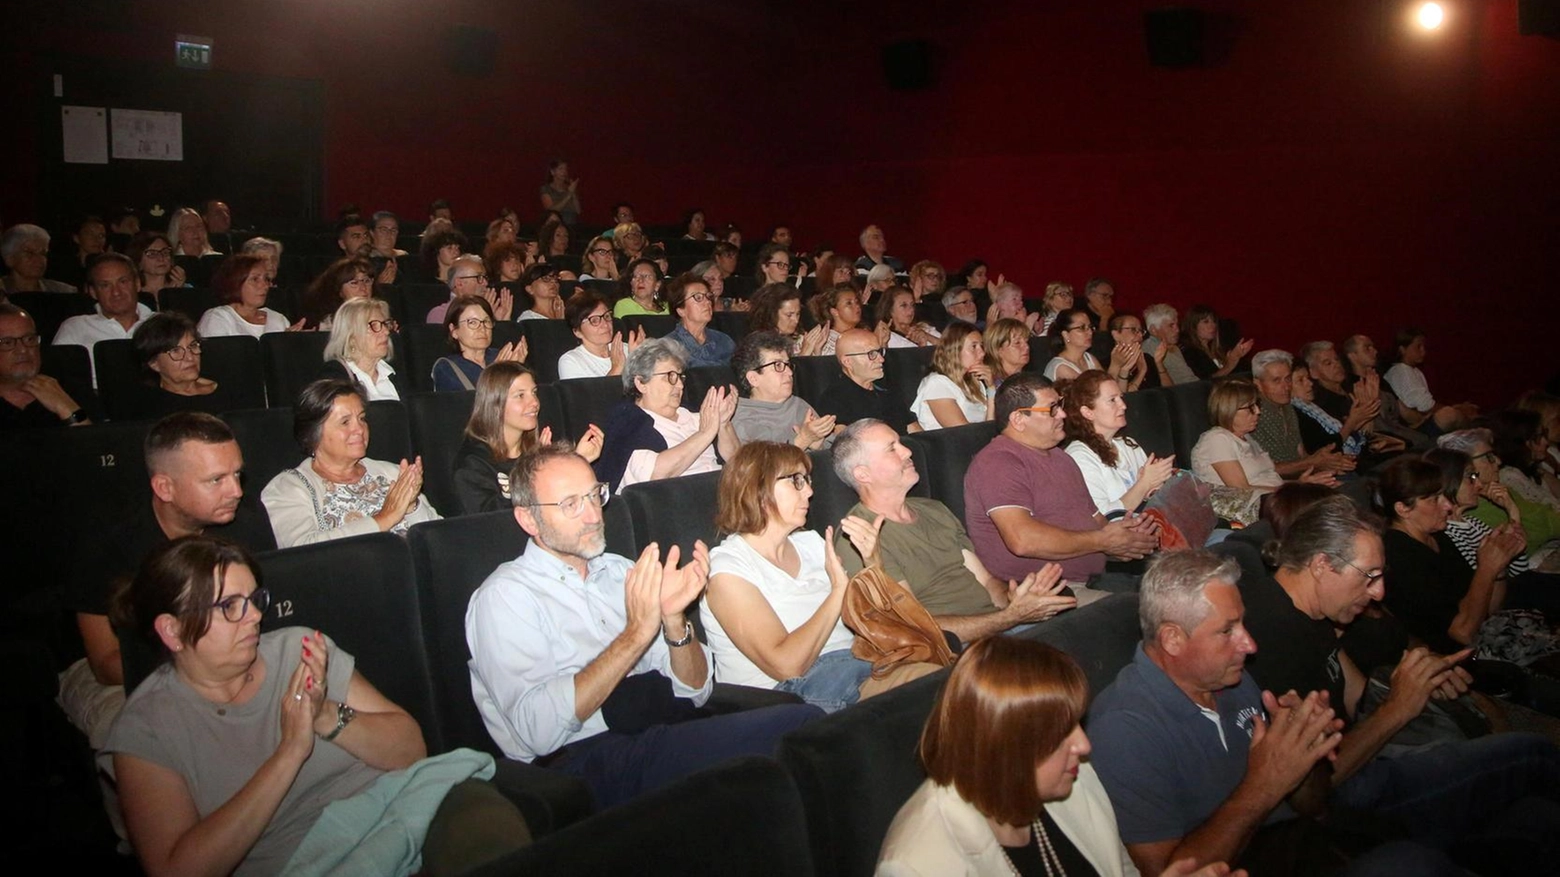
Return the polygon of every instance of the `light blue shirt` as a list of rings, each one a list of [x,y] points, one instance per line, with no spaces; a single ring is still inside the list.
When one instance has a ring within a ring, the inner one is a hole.
[[[499,566],[471,597],[465,621],[473,696],[488,731],[507,757],[529,762],[574,742],[608,730],[599,709],[582,722],[576,718],[574,676],[600,655],[627,626],[624,583],[633,562],[620,556],[605,553],[587,563],[587,578],[531,540],[520,557]],[[711,694],[713,674],[709,672],[699,689],[684,684],[671,669],[669,648],[658,635],[628,675],[658,671],[671,680],[673,692],[701,707]]]

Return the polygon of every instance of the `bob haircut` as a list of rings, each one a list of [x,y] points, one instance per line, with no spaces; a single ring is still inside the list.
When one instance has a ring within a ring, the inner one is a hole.
[[[987,350],[986,363],[991,368],[998,383],[1010,376],[1004,373],[997,351],[1015,341],[1019,341],[1027,347],[1031,331],[1026,323],[1016,318],[1001,318],[987,325],[982,336]]]
[[[312,456],[319,445],[325,421],[329,416],[336,399],[348,396],[356,397],[366,410],[367,401],[356,381],[334,378],[324,378],[307,385],[300,393],[294,407],[294,439],[307,456]]]
[[[875,317],[878,322],[887,323],[893,328],[897,328],[892,318],[894,305],[899,298],[907,296],[913,298],[915,293],[907,287],[895,285],[889,287],[879,298],[875,308]],[[913,315],[910,326],[914,326],[917,321]]]
[[[1397,520],[1401,517],[1397,511],[1397,504],[1411,506],[1422,499],[1439,497],[1443,491],[1443,478],[1440,466],[1416,456],[1407,456],[1394,459],[1379,471],[1375,501],[1380,513],[1389,520]]]
[[[389,304],[380,298],[361,298],[343,302],[336,311],[323,356],[324,362],[355,360],[357,340],[369,332],[368,323],[372,319],[390,320]],[[385,358],[387,362],[394,357],[394,341],[391,337]]]
[[[132,632],[158,651],[161,663],[168,661],[172,655],[154,628],[155,620],[163,614],[172,615],[180,624],[179,642],[191,648],[209,631],[215,603],[220,599],[226,573],[233,566],[247,566],[260,586],[261,571],[249,553],[241,546],[221,538],[201,535],[190,535],[174,540],[155,551],[146,559],[133,579],[121,582],[111,598],[110,613],[116,629]]]
[[[455,335],[456,328],[464,312],[471,307],[480,307],[487,319],[496,323],[496,319],[489,303],[482,296],[470,294],[458,296],[451,301],[447,309],[444,324],[446,331],[446,339],[453,351],[460,352],[460,344]]]
[[[225,304],[235,304],[241,302],[243,286],[252,270],[257,266],[267,265],[268,261],[265,257],[258,255],[233,255],[225,259],[214,272],[210,281],[210,287],[219,301]]]
[[[750,332],[771,331],[778,331],[778,319],[780,310],[787,301],[795,300],[800,302],[802,297],[800,290],[790,284],[774,283],[761,286],[750,299],[751,308],[749,314],[748,328]]]
[[[158,356],[180,345],[185,334],[190,334],[197,343],[201,338],[194,323],[183,313],[171,310],[154,314],[138,327],[132,337],[132,344],[141,365],[151,375],[150,363]]]
[[[677,276],[663,286],[663,294],[666,304],[672,315],[680,320],[684,317],[680,312],[687,304],[688,297],[692,292],[691,287],[702,287],[707,294],[711,292],[709,285],[700,275],[690,272],[686,272]]]
[[[484,268],[490,279],[495,283],[500,281],[503,264],[510,259],[518,260],[523,266],[525,261],[525,245],[517,241],[494,241],[486,245],[482,258]]]
[[[155,231],[143,231],[136,235],[127,249],[126,253],[135,264],[138,269],[147,249],[152,249],[159,240],[169,251],[169,265],[172,266],[172,244],[165,234]]]
[[[1257,401],[1258,392],[1254,384],[1247,379],[1222,381],[1215,384],[1211,390],[1207,404],[1208,417],[1210,422],[1227,430],[1231,429],[1234,417],[1238,410]]]
[[[986,817],[1011,825],[1025,825],[1035,819],[1044,807],[1035,780],[1035,769],[1064,743],[1084,714],[1088,692],[1086,676],[1070,657],[1049,644],[1012,637],[990,636],[977,641],[960,656],[932,708],[920,740],[919,753],[929,778],[943,787],[949,786]]]
[[[956,320],[945,329],[935,345],[929,372],[942,374],[954,382],[971,401],[985,402],[984,390],[980,382],[966,373],[959,361],[965,341],[972,335],[981,335],[980,330],[972,324]]]
[[[572,331],[580,331],[585,319],[599,307],[607,307],[607,316],[611,318],[611,307],[604,296],[588,288],[578,286],[565,303],[565,320]]]
[[[715,524],[719,533],[751,534],[761,532],[775,513],[776,507],[773,494],[777,480],[794,473],[812,473],[811,460],[805,451],[789,443],[748,442],[722,468],[718,491],[718,507]]]
[[[464,431],[465,436],[483,443],[488,448],[493,463],[505,463],[510,461],[504,435],[504,413],[509,392],[515,380],[523,376],[530,376],[535,383],[535,373],[521,363],[509,361],[495,363],[485,368],[478,379],[472,410]],[[520,440],[521,454],[527,453],[538,445],[540,426],[536,429],[522,434]]]

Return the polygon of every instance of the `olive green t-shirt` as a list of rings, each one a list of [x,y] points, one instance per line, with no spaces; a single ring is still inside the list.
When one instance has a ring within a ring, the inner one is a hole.
[[[906,501],[916,520],[910,524],[886,521],[879,537],[879,551],[885,571],[897,580],[906,582],[914,595],[934,615],[973,615],[997,611],[986,589],[964,565],[963,550],[973,550],[972,544],[962,525],[947,507],[934,500],[910,496]],[[847,572],[853,575],[864,567],[863,560],[843,532],[836,535],[836,549]],[[858,503],[848,513],[871,522],[879,516]]]

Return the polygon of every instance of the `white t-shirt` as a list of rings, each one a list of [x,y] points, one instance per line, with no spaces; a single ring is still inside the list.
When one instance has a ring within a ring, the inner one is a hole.
[[[597,357],[582,345],[565,352],[558,360],[558,374],[560,379],[586,378],[607,376],[611,369],[611,360],[607,357]]]
[[[266,333],[283,332],[287,330],[290,324],[286,316],[277,311],[262,307],[261,312],[265,318],[265,325],[257,325],[245,319],[229,304],[205,310],[196,328],[202,337],[217,337],[247,335],[257,338]]]
[[[923,430],[933,430],[943,428],[934,415],[929,404],[931,400],[950,399],[956,402],[968,422],[975,423],[987,420],[987,409],[984,401],[971,400],[960,386],[947,376],[936,372],[923,377],[911,408]]]
[[[1087,485],[1091,496],[1101,515],[1124,509],[1121,499],[1135,483],[1139,473],[1147,461],[1147,454],[1141,447],[1129,446],[1123,438],[1118,437],[1112,440],[1117,454],[1117,464],[1112,467],[1106,466],[1095,451],[1081,441],[1072,441],[1064,449],[1077,463]]]
[[[738,534],[730,535],[710,553],[710,576],[729,574],[738,577],[757,588],[787,631],[794,631],[808,621],[828,597],[831,587],[825,565],[825,547],[822,537],[814,531],[799,530],[788,537],[800,558],[799,575],[793,578],[764,558]],[[706,610],[701,615],[713,660],[716,681],[772,689],[782,680],[773,680],[736,647],[713,611]],[[851,648],[855,635],[838,619],[819,654]]]
[[[1060,356],[1055,356],[1046,366],[1044,370],[1044,376],[1053,381],[1057,380],[1057,369],[1064,366],[1067,370],[1063,377],[1074,378],[1081,373],[1077,367]],[[1099,370],[1104,368],[1090,352],[1084,351],[1084,370]]]
[[[1283,478],[1277,473],[1270,456],[1249,438],[1240,438],[1230,431],[1221,427],[1213,427],[1200,437],[1192,452],[1192,468],[1196,477],[1209,484],[1218,486],[1226,484],[1211,465],[1216,462],[1236,461],[1240,464],[1251,487],[1273,489],[1283,486]]]

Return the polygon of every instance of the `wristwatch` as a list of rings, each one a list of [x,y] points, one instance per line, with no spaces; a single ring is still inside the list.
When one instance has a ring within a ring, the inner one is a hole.
[[[679,640],[672,640],[663,627],[663,638],[669,647],[675,648],[687,646],[694,639],[694,630],[690,621],[685,618],[685,625],[684,636]]]
[[[337,710],[337,722],[335,728],[327,735],[322,738],[326,741],[332,741],[337,738],[346,726],[355,719],[357,713],[355,709],[343,703],[338,703]]]

